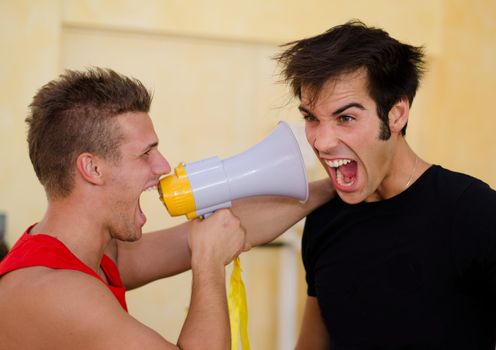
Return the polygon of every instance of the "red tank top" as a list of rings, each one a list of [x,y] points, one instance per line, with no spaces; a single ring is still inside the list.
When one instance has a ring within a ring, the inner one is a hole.
[[[32,235],[28,234],[30,227],[26,231],[19,239],[0,263],[0,277],[9,272],[20,268],[36,266],[44,266],[56,269],[65,269],[81,271],[98,279],[104,283],[115,296],[123,308],[127,311],[127,307],[125,297],[125,288],[121,280],[117,265],[109,258],[104,254],[100,266],[105,274],[109,283],[108,284],[94,271],[80,260],[59,240],[51,236],[43,234]]]

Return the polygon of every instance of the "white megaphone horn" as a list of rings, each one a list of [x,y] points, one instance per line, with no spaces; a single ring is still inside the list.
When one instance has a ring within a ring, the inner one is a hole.
[[[195,162],[189,163],[182,163],[175,169],[174,173],[161,179],[158,188],[161,199],[171,216],[186,215],[189,219],[207,216],[218,209],[231,207],[231,201],[239,198],[263,195],[274,195],[291,197],[305,202],[308,197],[308,187],[305,166],[298,143],[288,124],[280,121],[271,134],[253,147],[235,156],[222,160],[216,156]]]

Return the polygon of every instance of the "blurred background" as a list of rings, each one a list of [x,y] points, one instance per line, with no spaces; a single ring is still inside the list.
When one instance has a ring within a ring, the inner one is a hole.
[[[493,101],[496,88],[496,0],[419,0],[415,1],[369,0],[254,0],[248,1],[206,0],[0,0],[0,214],[3,220],[2,235],[9,247],[29,225],[40,219],[46,207],[45,195],[35,176],[28,157],[24,119],[31,99],[37,89],[67,68],[80,69],[91,66],[105,66],[139,79],[155,93],[151,113],[160,141],[160,149],[174,168],[180,162],[191,162],[215,155],[225,158],[244,151],[268,135],[280,119],[289,122],[300,141],[310,180],[325,176],[304,141],[302,121],[286,86],[279,83],[278,70],[271,57],[280,51],[280,44],[321,33],[333,26],[357,17],[367,24],[381,27],[398,39],[413,45],[425,45],[429,67],[412,108],[407,137],[411,145],[425,160],[477,176],[496,188],[496,119]],[[277,244],[253,249],[241,257],[248,297],[250,338],[253,349],[292,349],[298,332],[306,290],[299,252],[302,222],[277,239]],[[172,341],[177,338],[189,304],[191,275],[186,273],[144,287],[128,294],[130,313]],[[184,218],[170,218],[154,193],[144,193],[141,203],[149,218],[145,232],[180,223]]]

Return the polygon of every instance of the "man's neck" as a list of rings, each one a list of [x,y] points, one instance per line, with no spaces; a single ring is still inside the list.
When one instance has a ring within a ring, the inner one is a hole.
[[[398,145],[389,165],[389,170],[374,194],[367,201],[382,200],[391,198],[403,192],[414,183],[429,166],[429,165],[420,158],[410,147],[404,138],[402,136],[398,141]]]
[[[84,203],[80,199],[75,200],[69,198],[49,200],[48,207],[44,217],[39,223],[34,226],[30,232],[32,234],[45,234],[56,238],[60,241],[75,255],[92,269],[98,272],[101,260],[105,250],[110,240],[110,236],[105,229],[98,208]]]

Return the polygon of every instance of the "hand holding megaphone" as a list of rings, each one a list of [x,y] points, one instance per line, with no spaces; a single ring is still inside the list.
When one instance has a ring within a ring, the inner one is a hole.
[[[222,160],[216,156],[195,162],[189,163],[182,163],[174,169],[174,173],[161,179],[158,187],[160,198],[171,216],[186,215],[188,219],[207,216],[216,210],[231,207],[231,201],[236,199],[260,195],[276,195],[292,197],[306,202],[308,196],[308,186],[305,167],[298,143],[288,124],[280,121],[277,126],[271,134],[259,143],[246,151],[232,157]]]

